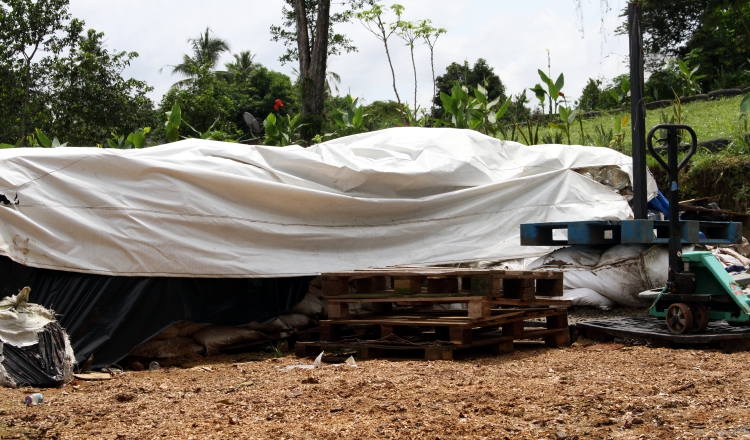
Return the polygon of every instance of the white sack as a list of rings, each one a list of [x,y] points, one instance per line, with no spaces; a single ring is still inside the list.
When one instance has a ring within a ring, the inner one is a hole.
[[[224,277],[292,276],[402,264],[437,264],[528,257],[548,253],[552,247],[519,247],[520,223],[593,220],[620,220],[633,217],[625,198],[606,187],[573,171],[578,168],[616,165],[632,176],[632,159],[609,148],[555,145],[526,146],[491,138],[474,131],[443,128],[395,128],[332,140],[308,148],[253,146],[194,139],[144,149],[54,148],[0,149],[0,192],[18,205],[0,205],[0,254],[28,266],[118,276]],[[650,197],[656,193],[655,181],[648,177]]]
[[[637,297],[640,292],[665,285],[667,276],[668,260],[667,246],[627,245],[618,245],[610,248],[588,247],[581,245],[555,251],[531,264],[525,269],[530,270],[550,269],[562,270],[564,274],[564,290],[586,288],[602,295],[620,305],[629,306],[644,306],[644,302]]]
[[[564,291],[563,299],[571,301],[574,306],[585,306],[596,307],[607,310],[617,305],[615,302],[593,290],[588,288],[576,288]]]
[[[308,316],[302,314],[294,313],[282,315],[278,318],[282,322],[288,327],[292,329],[300,330],[308,328],[314,326],[315,322]]]
[[[221,348],[235,344],[250,341],[255,341],[265,338],[260,332],[243,327],[227,327],[216,325],[212,325],[201,330],[194,334],[194,341],[206,348],[206,355],[211,355],[216,354]]]
[[[173,324],[162,331],[151,339],[162,340],[178,337],[189,337],[198,331],[208,326],[208,324],[199,324],[182,321]]]
[[[323,305],[320,299],[312,293],[308,292],[301,302],[291,309],[290,308],[289,313],[300,314],[311,317],[316,316],[322,313],[323,309]]]
[[[141,344],[132,350],[129,355],[133,356],[149,358],[169,358],[183,356],[191,356],[203,352],[204,348],[198,344],[191,338],[180,336],[162,340],[156,339],[152,339]]]

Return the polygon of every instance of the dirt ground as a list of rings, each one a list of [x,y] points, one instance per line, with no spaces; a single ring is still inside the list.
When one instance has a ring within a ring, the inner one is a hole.
[[[747,415],[750,398],[750,376],[743,371],[750,362],[750,353],[725,354],[715,349],[663,349],[643,345],[599,344],[581,339],[571,347],[550,350],[539,345],[520,345],[512,355],[472,357],[454,361],[359,361],[357,369],[344,365],[323,364],[320,369],[280,371],[281,367],[313,361],[292,356],[253,361],[251,354],[205,358],[194,366],[162,368],[154,371],[128,371],[107,381],[76,381],[60,389],[0,389],[0,438],[127,439],[174,438],[185,439],[322,439],[345,438],[439,439],[504,439],[667,438],[671,439],[750,438],[750,420]],[[44,395],[44,404],[27,407],[22,403],[24,395],[39,391]]]

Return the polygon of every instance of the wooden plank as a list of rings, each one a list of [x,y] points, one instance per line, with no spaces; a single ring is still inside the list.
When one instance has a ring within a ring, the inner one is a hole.
[[[348,303],[329,303],[328,308],[328,317],[334,319],[341,319],[350,317],[349,307]]]
[[[505,278],[503,281],[503,297],[506,298],[512,299],[533,300],[536,292],[535,285],[535,280],[526,278],[522,279],[514,279]]]
[[[349,278],[333,277],[323,277],[322,282],[322,291],[324,295],[333,296],[338,296],[347,295],[350,293],[349,286]]]
[[[554,299],[542,299],[536,298],[532,300],[501,299],[493,298],[489,300],[493,305],[506,306],[529,306],[533,307],[538,306],[554,306],[567,307],[572,305],[572,301],[568,300]]]
[[[424,277],[411,276],[409,277],[394,277],[394,290],[396,294],[412,294],[410,295],[419,294],[422,292],[422,282]]]
[[[537,279],[536,284],[536,296],[547,296],[554,297],[563,296],[563,277],[558,278],[542,279]]]
[[[459,287],[458,284],[458,278],[427,278],[427,292],[439,294],[452,293],[458,292]]]
[[[386,289],[386,284],[384,276],[375,276],[368,278],[360,278],[354,280],[355,288],[356,293],[361,294],[374,293],[372,292],[382,291]]]
[[[482,300],[473,300],[468,302],[468,306],[467,309],[469,318],[486,318],[490,317],[492,304]]]
[[[425,357],[424,355],[425,360],[453,360],[453,349],[451,348],[435,347],[437,348],[425,348]]]
[[[510,322],[502,325],[502,332],[503,336],[510,336],[514,338],[514,339],[520,337],[524,334],[524,325],[522,320]]]
[[[567,328],[568,326],[567,314],[560,314],[558,315],[552,315],[546,317],[547,329],[556,329]]]

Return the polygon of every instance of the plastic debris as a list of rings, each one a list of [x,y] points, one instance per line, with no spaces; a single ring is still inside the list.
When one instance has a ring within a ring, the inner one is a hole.
[[[352,368],[358,368],[358,365],[357,365],[353,356],[350,356],[345,362],[345,364]]]
[[[322,358],[325,352],[321,352],[316,358],[312,365],[298,364],[288,366],[283,368],[279,368],[280,371],[290,371],[294,369],[312,370],[313,369],[320,368],[322,362]]]
[[[34,394],[27,395],[24,400],[24,403],[28,406],[36,405],[39,404],[43,403],[43,397],[41,393],[32,393]]]

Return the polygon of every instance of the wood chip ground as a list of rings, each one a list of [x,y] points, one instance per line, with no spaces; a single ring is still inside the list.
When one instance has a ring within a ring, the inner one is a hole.
[[[428,439],[584,439],[589,438],[674,439],[750,438],[750,420],[747,416],[750,399],[750,379],[745,367],[750,364],[750,353],[724,354],[718,350],[667,349],[617,344],[595,345],[590,341],[580,341],[571,347],[556,349],[526,346],[509,355],[470,358],[456,361],[413,361],[393,362],[378,360],[359,362],[359,368],[326,364],[321,369],[282,371],[278,368],[311,361],[288,357],[247,362],[248,355],[212,357],[199,364],[148,371],[129,371],[108,381],[76,381],[62,389],[0,389],[0,437],[5,438],[114,439],[330,439],[353,438]],[[44,404],[28,407],[21,403],[26,394],[39,391],[44,395]]]

